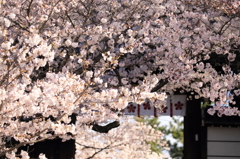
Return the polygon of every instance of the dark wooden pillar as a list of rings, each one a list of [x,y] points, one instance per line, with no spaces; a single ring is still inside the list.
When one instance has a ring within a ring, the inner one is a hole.
[[[199,99],[188,100],[187,103],[186,115],[184,118],[184,159],[202,159],[202,155],[203,143],[202,138],[203,140],[202,131],[205,131],[202,127],[201,105],[201,100]]]
[[[207,126],[203,123],[202,122],[201,133],[201,159],[207,159]]]

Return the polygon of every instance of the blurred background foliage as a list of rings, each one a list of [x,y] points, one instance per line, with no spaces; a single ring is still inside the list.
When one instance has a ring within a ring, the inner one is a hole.
[[[171,158],[175,159],[179,159],[183,158],[183,144],[184,138],[183,129],[184,129],[182,117],[172,117],[172,121],[170,121],[168,125],[162,125],[160,120],[158,119],[160,118],[144,117],[140,117],[142,118],[136,117],[135,116],[135,120],[139,122],[143,122],[154,128],[154,129],[162,131],[165,135],[163,140],[165,140],[168,144],[170,149],[168,152]],[[163,150],[163,148],[155,142],[149,142],[152,151],[160,154]]]

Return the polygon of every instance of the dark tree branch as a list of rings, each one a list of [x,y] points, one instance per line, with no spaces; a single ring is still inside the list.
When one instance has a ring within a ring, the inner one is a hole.
[[[113,69],[113,70],[115,73],[117,77],[119,82],[119,86],[122,86],[122,82],[121,79],[122,79],[120,74],[117,69]]]
[[[169,82],[165,79],[161,79],[158,83],[151,91],[152,92],[156,92],[160,89]]]
[[[28,6],[27,11],[27,15],[29,18],[30,14],[31,8],[30,10],[33,0],[31,0]]]
[[[107,133],[112,129],[118,127],[120,125],[119,121],[115,121],[111,123],[110,123],[105,126],[101,126],[97,124],[93,124],[92,130],[93,130],[100,133]]]
[[[23,146],[28,145],[34,144],[48,139],[53,139],[57,137],[57,135],[53,135],[53,136],[45,138],[41,138],[35,141],[23,142],[16,145],[14,145],[11,147],[5,150],[0,150],[0,157],[1,157],[3,156],[7,154],[5,153],[8,153]],[[47,130],[45,129],[41,131],[32,136],[33,139],[34,137],[39,135],[45,131]]]
[[[221,36],[227,28],[225,30],[224,28],[226,25],[230,23],[233,18],[231,17],[229,20],[224,23],[218,32]]]
[[[73,27],[75,28],[75,25],[70,16],[69,16],[67,11],[66,10],[66,15]]]

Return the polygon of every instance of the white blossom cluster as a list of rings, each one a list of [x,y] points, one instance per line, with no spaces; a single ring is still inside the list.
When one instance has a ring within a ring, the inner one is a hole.
[[[142,103],[147,97],[158,108],[166,103],[166,93],[171,93],[177,90],[185,92],[193,92],[195,98],[208,98],[212,101],[227,102],[234,103],[233,96],[229,96],[229,90],[235,96],[239,95],[239,85],[240,75],[237,68],[236,60],[239,56],[240,36],[239,1],[233,1],[221,5],[209,4],[212,8],[206,8],[175,0],[60,0],[40,0],[36,1],[30,0],[23,1],[17,0],[0,0],[0,120],[0,156],[7,154],[11,156],[17,150],[13,147],[6,147],[6,138],[11,137],[23,144],[33,144],[37,142],[59,136],[65,140],[83,134],[87,135],[89,127],[81,127],[80,131],[77,125],[71,123],[70,115],[81,112],[76,121],[80,126],[94,122],[103,122],[111,119],[120,120],[119,115],[111,110],[121,111],[130,102]],[[152,90],[163,80],[166,84],[156,92]],[[240,114],[237,110],[226,108],[228,113],[233,115]],[[46,132],[54,131],[54,135]],[[25,152],[22,152],[21,156],[25,156]]]
[[[163,159],[164,155],[158,154],[154,152],[151,152],[148,142],[153,141],[157,141],[160,146],[167,149],[167,145],[162,139],[164,134],[154,129],[150,126],[143,123],[133,122],[128,121],[134,119],[124,119],[119,128],[113,129],[106,134],[100,134],[96,132],[92,131],[82,132],[77,136],[76,145],[76,149],[77,149],[76,153],[75,158],[89,158],[89,157],[102,159],[115,157],[120,159],[121,158],[130,158],[151,159]]]

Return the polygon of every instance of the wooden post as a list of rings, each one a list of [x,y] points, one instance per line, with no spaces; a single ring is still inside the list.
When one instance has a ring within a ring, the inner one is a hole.
[[[200,140],[201,144],[201,159],[206,159],[207,157],[207,126],[203,123],[205,122],[201,121],[203,122],[201,128],[201,142]]]
[[[202,136],[201,131],[205,131],[201,128],[202,119],[201,114],[201,100],[199,99],[188,100],[187,103],[186,115],[184,118],[184,150],[183,155],[184,153],[184,159],[201,159],[201,157],[202,151],[201,153],[202,145],[201,147],[202,141]]]

